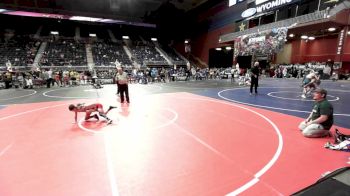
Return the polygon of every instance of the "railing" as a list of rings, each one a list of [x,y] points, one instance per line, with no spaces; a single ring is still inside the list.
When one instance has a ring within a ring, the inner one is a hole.
[[[186,61],[182,60],[178,61],[173,61],[173,64],[180,65],[185,65],[188,63]]]
[[[169,64],[165,61],[144,61],[143,63],[146,65],[167,65]]]
[[[329,15],[332,16],[346,9],[349,9],[350,7],[350,2],[347,0],[344,1],[336,6],[334,8],[330,10]]]
[[[236,38],[243,35],[252,34],[261,31],[263,31],[275,28],[287,27],[291,27],[305,23],[325,19],[329,13],[329,10],[321,10],[323,11],[319,11],[304,15],[299,16],[297,17],[284,20],[268,24],[255,27],[242,31],[231,33],[224,35],[220,36],[219,44],[220,43],[222,43],[232,41]]]

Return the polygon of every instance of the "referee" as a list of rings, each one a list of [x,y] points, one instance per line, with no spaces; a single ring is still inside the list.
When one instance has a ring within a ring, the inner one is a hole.
[[[257,90],[258,86],[259,72],[260,72],[259,67],[259,62],[255,62],[253,66],[250,71],[251,73],[251,80],[250,91],[250,95],[252,95],[253,91],[253,86],[254,88],[255,94],[259,93],[258,92]]]
[[[123,71],[122,67],[119,67],[117,68],[118,72],[116,76],[116,80],[118,85],[118,90],[120,94],[121,103],[124,103],[124,94],[126,98],[126,101],[129,105],[130,101],[129,99],[128,84],[128,75],[127,73]]]

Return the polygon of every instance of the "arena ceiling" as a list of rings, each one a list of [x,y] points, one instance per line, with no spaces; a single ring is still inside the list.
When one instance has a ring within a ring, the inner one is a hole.
[[[172,9],[177,9],[186,12],[193,9],[210,0],[0,0],[0,8],[11,9],[49,13],[64,14],[87,16],[96,16],[100,17],[102,16],[115,19],[137,22],[144,22],[146,18],[153,14],[162,7],[172,7]]]

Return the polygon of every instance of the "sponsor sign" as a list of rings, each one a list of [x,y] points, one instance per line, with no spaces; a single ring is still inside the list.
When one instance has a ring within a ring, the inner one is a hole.
[[[344,29],[342,30],[341,31],[339,35],[338,44],[337,51],[337,55],[340,55],[342,51],[342,47],[344,42],[344,31],[345,33]]]
[[[342,60],[342,56],[344,55],[343,51],[344,47],[344,43],[346,43],[347,36],[346,35],[346,31],[347,33],[349,29],[348,26],[346,26],[339,32],[338,36],[337,45],[336,53],[334,61],[337,62],[341,62]]]
[[[258,42],[263,42],[267,39],[266,38],[265,36],[261,36],[259,37],[249,38],[248,43],[248,44],[252,44]]]
[[[256,1],[257,8],[256,6],[256,9],[258,13],[264,12],[277,7],[291,3],[294,0],[276,0],[270,1],[265,3],[265,2],[263,4],[259,2],[259,4],[257,4],[257,1],[261,1],[259,0]],[[262,0],[265,1],[266,1],[267,0]]]
[[[257,12],[256,8],[250,8],[246,10],[240,15],[244,18],[246,18],[252,16]]]
[[[274,9],[278,7],[292,3],[294,1],[298,1],[296,0],[256,0],[255,3],[255,7],[250,8],[244,11],[243,12],[241,15],[244,19],[245,18],[255,15],[257,13],[261,13]]]

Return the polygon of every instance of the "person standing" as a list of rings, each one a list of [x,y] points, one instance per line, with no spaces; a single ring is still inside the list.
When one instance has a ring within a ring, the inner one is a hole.
[[[124,96],[125,94],[126,101],[129,105],[130,102],[128,88],[128,75],[127,73],[123,71],[121,67],[119,67],[117,68],[118,72],[116,78],[118,86],[118,90],[120,95],[121,103],[124,103]]]
[[[255,62],[253,66],[250,71],[251,73],[251,79],[250,90],[250,94],[251,96],[253,92],[253,88],[254,86],[255,94],[259,93],[258,92],[257,90],[258,86],[258,80],[260,71],[259,68],[259,62]]]
[[[330,135],[329,131],[333,124],[333,107],[331,103],[326,99],[327,93],[326,89],[319,88],[314,91],[313,98],[315,102],[313,106],[312,112],[310,114],[307,119],[306,119],[300,123],[299,128],[302,132],[302,134],[306,137],[322,137]]]
[[[53,81],[52,82],[53,78],[53,74],[52,69],[48,69],[46,72],[46,82],[47,88],[51,88],[49,87],[51,86]]]

